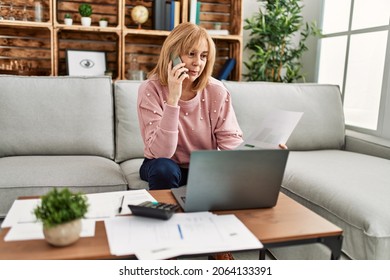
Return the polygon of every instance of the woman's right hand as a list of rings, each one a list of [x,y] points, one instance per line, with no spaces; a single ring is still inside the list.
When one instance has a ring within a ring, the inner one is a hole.
[[[184,79],[188,78],[188,74],[186,73],[188,69],[184,67],[186,63],[180,63],[172,68],[172,61],[170,61],[168,65],[168,89],[169,91],[167,100],[167,104],[174,106],[177,106],[181,96],[182,92],[182,84],[184,80]]]

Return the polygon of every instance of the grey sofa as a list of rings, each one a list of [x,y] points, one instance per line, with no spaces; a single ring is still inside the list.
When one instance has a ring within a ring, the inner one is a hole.
[[[244,133],[248,135],[270,109],[275,108],[305,112],[287,143],[290,153],[282,185],[282,191],[294,199],[342,228],[344,232],[343,251],[345,257],[355,259],[390,259],[390,141],[345,130],[340,92],[338,86],[311,84],[279,84],[255,82],[224,82],[231,93],[237,116]],[[326,255],[319,253],[326,251],[317,244],[276,249],[272,251],[277,258],[308,259],[329,258],[329,250]]]
[[[82,78],[78,77],[22,77],[0,76],[0,214],[5,215],[15,198],[24,195],[40,195],[52,187],[68,187],[88,193],[97,192],[147,188],[147,184],[139,178],[138,170],[143,158],[143,146],[139,130],[136,110],[139,81],[112,81],[105,77]],[[279,84],[255,82],[226,82],[225,85],[231,93],[238,120],[245,135],[249,135],[269,110],[276,108],[295,111],[303,111],[304,115],[287,143],[290,153],[283,182],[282,191],[291,197],[342,228],[344,232],[343,252],[346,257],[354,259],[390,259],[390,207],[388,202],[390,195],[390,141],[345,130],[340,91],[336,86],[312,84]],[[329,258],[329,251],[319,245],[306,245],[272,250],[278,258],[309,259]]]

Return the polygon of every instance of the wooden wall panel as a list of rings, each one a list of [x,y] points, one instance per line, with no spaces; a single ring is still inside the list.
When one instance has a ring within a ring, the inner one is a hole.
[[[139,64],[139,68],[147,74],[149,72],[155,67],[159,57],[162,45],[166,37],[167,36],[153,36],[153,39],[149,38],[145,38],[145,36],[136,34],[128,34],[125,38],[125,47],[124,52],[125,56],[124,67],[124,77],[126,77],[129,67],[130,55],[135,55]]]
[[[35,22],[35,5],[34,0],[1,0],[2,5],[1,14],[5,19],[9,19],[12,14],[16,21],[26,21]],[[50,0],[41,0],[42,22],[48,22],[51,20],[50,15]]]
[[[51,31],[48,29],[30,28],[16,27],[12,29],[8,27],[0,26],[0,68],[2,74],[15,74],[32,75],[50,75],[52,70],[51,67]]]

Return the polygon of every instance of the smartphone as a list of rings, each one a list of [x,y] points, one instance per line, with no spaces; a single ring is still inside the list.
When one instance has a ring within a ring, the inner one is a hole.
[[[176,57],[172,59],[173,63],[172,62],[172,67],[174,67],[179,64],[183,62],[182,61],[178,55],[177,57]]]
[[[172,67],[174,67],[179,64],[183,62],[182,61],[180,57],[178,56],[172,59],[173,63],[172,61]],[[188,72],[183,72],[179,77],[183,74]]]

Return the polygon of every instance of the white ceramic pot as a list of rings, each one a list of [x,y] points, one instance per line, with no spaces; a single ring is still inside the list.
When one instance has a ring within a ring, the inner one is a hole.
[[[52,227],[48,228],[44,228],[43,231],[46,241],[50,244],[57,246],[66,246],[71,244],[75,242],[80,238],[81,228],[81,218],[76,220],[72,221]]]
[[[70,26],[73,24],[73,19],[71,18],[65,18],[64,21],[65,25]]]
[[[99,22],[99,26],[102,27],[107,27],[108,25],[108,21],[100,20]]]
[[[82,26],[91,26],[91,17],[81,17],[81,22]]]

